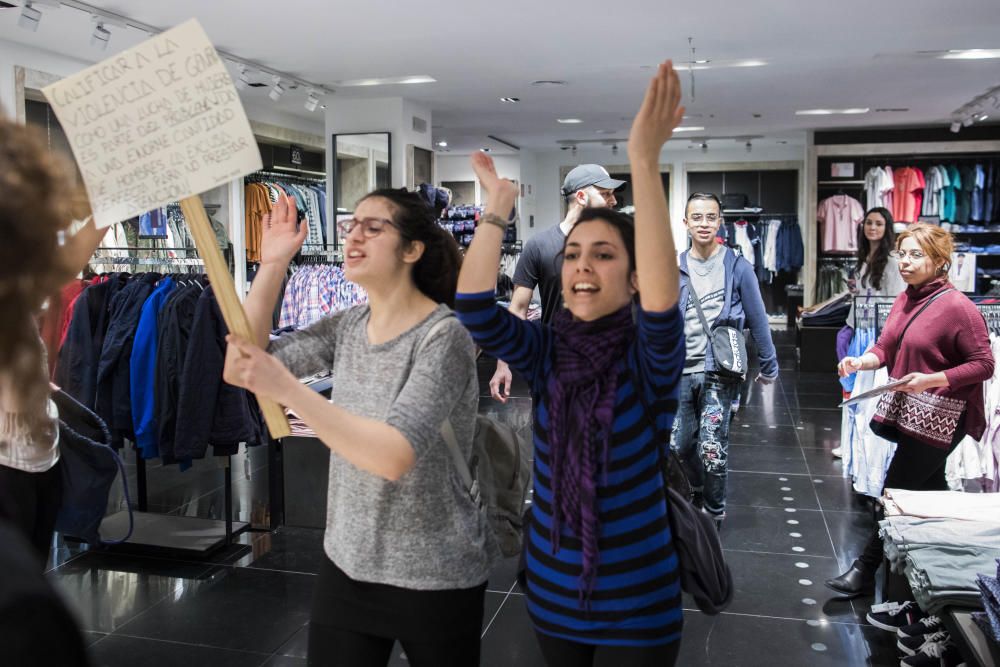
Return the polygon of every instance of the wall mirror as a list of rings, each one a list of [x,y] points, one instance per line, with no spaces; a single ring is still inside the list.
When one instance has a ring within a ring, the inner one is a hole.
[[[334,134],[332,138],[333,157],[331,178],[332,182],[333,208],[337,214],[352,212],[357,202],[365,195],[374,189],[391,187],[391,132],[386,132]]]

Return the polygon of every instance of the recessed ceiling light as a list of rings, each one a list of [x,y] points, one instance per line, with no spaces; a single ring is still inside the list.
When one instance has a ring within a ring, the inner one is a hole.
[[[563,124],[579,124],[585,122],[581,119],[577,118],[559,118],[556,122]]]
[[[732,66],[737,67],[757,67],[766,66],[767,64],[765,61],[757,59],[749,59],[735,62]]]
[[[484,147],[480,149],[480,150],[485,153],[491,152],[491,149],[486,147]]]
[[[342,87],[364,87],[386,85],[433,83],[437,80],[427,75],[416,75],[414,76],[408,76],[381,78],[374,78],[340,81],[336,85]]]
[[[447,141],[442,141],[444,140],[437,142],[437,144],[436,145],[440,147],[447,147],[448,145]]]
[[[984,113],[983,113],[976,117],[977,122],[982,122],[988,119],[989,118],[988,114]]]
[[[910,108],[876,108],[874,112],[880,113],[884,113],[889,112],[893,113],[902,112],[908,112]]]
[[[617,132],[615,130],[603,129],[597,129],[599,130],[595,130],[595,134],[602,134],[600,135],[613,134]]]
[[[520,99],[516,97],[502,97],[501,96],[500,101],[504,103],[516,103],[520,102]]]
[[[938,57],[944,59],[975,60],[1000,58],[1000,49],[967,49],[963,50],[951,50]]]
[[[561,80],[537,80],[533,82],[532,81],[531,85],[537,87],[547,87],[566,86],[568,82]]]
[[[863,114],[869,112],[869,108],[847,108],[843,109],[816,109],[798,110],[794,113],[797,115],[824,115],[847,114]]]
[[[327,105],[323,104],[319,106],[321,107],[320,108],[325,110],[326,108],[327,110]]]
[[[682,126],[674,129],[674,132],[682,132],[701,131],[705,129],[703,126]]]
[[[692,61],[695,64],[707,64],[711,62],[709,59],[701,59]]]

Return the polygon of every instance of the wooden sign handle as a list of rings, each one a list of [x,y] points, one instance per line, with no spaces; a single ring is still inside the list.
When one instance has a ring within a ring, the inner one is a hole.
[[[195,195],[181,200],[180,204],[183,214],[194,239],[200,257],[204,260],[209,278],[224,319],[230,332],[252,342],[256,341],[245,312],[236,294],[235,285],[227,264],[217,244],[217,240],[206,214],[200,196]],[[272,400],[257,398],[272,438],[278,439],[291,435],[289,424],[280,405]]]

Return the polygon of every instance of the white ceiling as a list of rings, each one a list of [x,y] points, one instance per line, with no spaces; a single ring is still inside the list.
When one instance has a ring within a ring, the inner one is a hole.
[[[1000,2],[996,0],[843,0],[823,3],[807,0],[705,0],[681,3],[674,0],[635,0],[611,4],[594,0],[507,0],[501,3],[450,0],[416,3],[382,0],[355,3],[288,0],[278,3],[243,0],[93,0],[94,5],[164,29],[195,15],[220,49],[335,89],[341,80],[428,74],[438,83],[338,89],[335,95],[348,97],[405,96],[432,108],[435,140],[446,139],[456,153],[480,147],[489,133],[531,150],[556,150],[558,140],[624,138],[651,71],[644,68],[666,57],[688,61],[688,36],[693,37],[698,57],[719,62],[760,58],[767,66],[696,71],[696,99],[691,101],[688,75],[683,76],[690,125],[706,126],[705,137],[763,135],[762,141],[801,141],[802,130],[818,128],[947,124],[951,112],[1000,81],[1000,60],[945,60],[916,55],[916,51],[1000,47]],[[0,10],[0,39],[21,42],[91,62],[142,40],[142,33],[114,29],[110,49],[103,54],[89,47],[90,18],[66,7],[46,13],[36,34],[17,28],[18,9]],[[854,116],[795,116],[795,110],[819,107],[871,107],[872,113]],[[289,91],[279,104],[283,110],[317,121],[322,118],[303,109],[304,91]],[[567,87],[540,90],[529,85],[537,79],[565,79]],[[249,104],[271,104],[265,87],[246,93]],[[556,117],[584,118],[581,125],[559,125]],[[875,108],[909,108],[906,112],[875,113]],[[500,103],[500,96],[520,97],[518,105]]]

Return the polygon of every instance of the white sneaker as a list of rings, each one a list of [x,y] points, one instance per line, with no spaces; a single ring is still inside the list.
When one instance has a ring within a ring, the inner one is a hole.
[[[832,456],[835,458],[843,458],[842,447],[837,447],[831,451]]]

